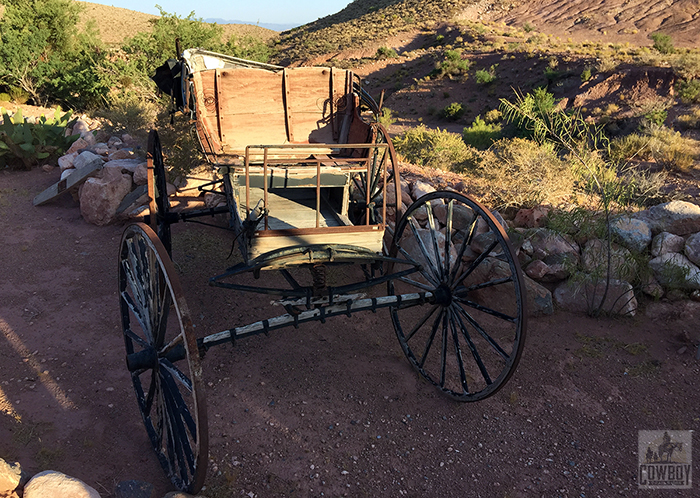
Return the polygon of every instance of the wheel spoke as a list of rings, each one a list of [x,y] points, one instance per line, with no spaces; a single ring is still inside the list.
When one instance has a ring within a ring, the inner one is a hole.
[[[424,266],[417,261],[402,247],[401,247],[398,242],[395,246],[398,250],[407,260],[411,264],[418,268],[421,274],[431,283],[436,287],[439,285],[437,280],[433,276],[426,272]]]
[[[452,270],[450,277],[450,282],[455,282],[455,278],[457,274],[460,267],[459,261],[461,262],[467,247],[468,247],[472,240],[477,221],[477,217],[475,216],[467,230],[465,230],[465,234],[459,249],[454,268]]]
[[[189,481],[187,471],[194,472],[194,456],[183,420],[191,420],[188,409],[177,388],[174,381],[167,372],[162,371],[164,383],[163,393],[168,405],[168,412],[173,439],[173,449],[177,457],[182,479],[185,482]]]
[[[462,334],[468,346],[473,357],[479,368],[483,377],[487,384],[487,385],[491,385],[492,381],[479,353],[474,344],[459,314],[452,312],[455,315],[459,323]]]
[[[400,277],[399,280],[413,286],[429,292],[432,292],[435,288],[434,286],[432,287],[405,277]]]
[[[429,266],[432,271],[434,277],[439,283],[440,279],[439,271],[435,267],[429,255],[424,243],[422,239],[419,235],[414,223],[414,219],[411,219],[408,224],[426,261],[426,265]]]
[[[143,348],[147,348],[151,346],[143,339],[139,336],[130,328],[129,328],[124,331],[124,332],[128,338],[139,344]]]
[[[486,288],[513,282],[514,280],[513,275],[506,277],[485,282],[467,287],[459,288],[459,287],[455,290],[454,294],[460,297],[462,297],[470,292]]]
[[[464,366],[458,334],[456,328],[455,322],[454,311],[450,308],[450,323],[452,334],[456,357],[458,361],[459,372],[460,376],[460,380],[462,387],[463,393],[466,394],[469,392],[467,380],[465,371]]]
[[[454,290],[467,277],[485,260],[488,255],[499,242],[500,241],[496,240],[489,246],[489,248],[482,253],[470,264],[469,268],[460,274],[460,276],[452,282],[451,286],[451,290]]]
[[[450,252],[451,236],[453,220],[453,215],[454,199],[450,199],[447,207],[447,211],[445,231],[445,254],[444,263],[445,261],[444,271],[443,275],[447,277],[451,275],[450,262]],[[457,264],[457,259],[454,263]]]
[[[448,313],[443,310],[442,315],[442,337],[441,360],[440,387],[443,388],[445,387],[446,370],[447,362],[447,346],[448,324]]]
[[[169,371],[173,378],[177,380],[186,388],[188,392],[192,393],[192,385],[191,380],[174,365],[168,360],[163,357],[160,361],[162,367]]]
[[[418,363],[419,368],[423,368],[423,366],[434,341],[435,336],[444,312],[445,311],[441,307],[440,312],[434,321],[432,328],[431,334],[425,346],[423,355]]]
[[[517,317],[513,317],[471,301],[458,296],[454,296],[454,300],[460,303],[482,312],[486,313],[506,321],[513,323],[517,322]]]
[[[472,327],[479,332],[479,333],[492,347],[504,360],[509,360],[510,357],[501,347],[484,329],[480,324],[459,305],[455,305],[455,306],[459,313],[461,315],[469,322]]]
[[[438,269],[438,273],[437,275],[441,282],[444,280],[444,270],[441,261],[440,253],[436,235],[435,220],[433,215],[432,204],[429,202],[425,204],[428,215],[428,223],[430,234],[432,240],[433,248],[435,256],[435,265]]]
[[[433,306],[418,323],[409,334],[406,338],[407,343],[430,318],[435,312],[439,307],[437,306]]]

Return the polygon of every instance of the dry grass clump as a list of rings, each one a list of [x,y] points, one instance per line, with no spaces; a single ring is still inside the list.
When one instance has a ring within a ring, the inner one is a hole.
[[[575,187],[575,179],[570,162],[560,157],[551,144],[538,144],[530,140],[515,138],[496,141],[491,149],[483,153],[478,172],[488,183],[491,197],[498,208],[513,207],[529,207],[545,204],[558,204],[572,195]]]
[[[700,107],[692,109],[690,113],[679,115],[676,119],[676,123],[680,128],[687,129],[700,129]]]
[[[610,149],[611,159],[618,162],[622,162],[634,159],[647,161],[652,160],[668,169],[684,172],[688,172],[692,167],[700,151],[700,143],[696,140],[681,135],[681,133],[665,127],[654,127],[642,133],[633,133],[624,137],[612,139]]]

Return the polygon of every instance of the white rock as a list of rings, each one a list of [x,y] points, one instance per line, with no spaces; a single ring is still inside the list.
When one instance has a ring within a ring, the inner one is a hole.
[[[687,258],[694,264],[700,266],[700,233],[696,233],[688,237],[685,242],[684,247],[684,252]]]
[[[110,160],[104,164],[105,169],[112,168],[120,169],[119,171],[125,170],[131,173],[133,173],[136,169],[143,161],[142,159],[119,159],[117,160]]]
[[[412,195],[413,199],[417,199],[428,193],[434,192],[437,190],[433,186],[419,180],[413,184],[412,191]]]
[[[113,136],[109,138],[107,143],[109,146],[114,148],[119,146],[122,145],[123,141],[119,137]]]
[[[656,278],[662,286],[690,289],[700,289],[700,268],[692,263],[686,256],[676,253],[668,253],[660,256],[649,261],[649,266],[653,271]]]
[[[665,231],[678,235],[685,235],[700,232],[700,206],[689,202],[677,200],[655,206],[647,210],[633,214],[635,218],[640,219],[646,222],[654,233],[658,233]]]
[[[100,494],[93,488],[78,479],[71,477],[59,472],[48,470],[35,475],[27,484],[24,489],[24,498],[100,498]]]
[[[653,238],[651,246],[651,253],[653,257],[657,257],[667,253],[682,252],[686,241],[680,236],[667,232],[661,232]]]
[[[20,464],[16,462],[11,464],[0,458],[0,497],[8,496],[12,496],[13,492],[19,487],[22,480],[22,472]]]
[[[96,145],[97,141],[97,140],[93,132],[89,131],[88,131],[81,134],[81,138],[87,143],[89,147]]]
[[[62,171],[60,176],[60,180],[63,180],[72,174],[75,170],[74,168],[70,168],[72,169],[67,169]]]
[[[73,134],[79,134],[82,136],[83,133],[89,132],[90,128],[87,122],[81,119],[78,119],[73,126],[72,131]]]
[[[108,168],[103,170],[102,178],[89,178],[80,189],[80,208],[82,216],[88,222],[100,226],[107,225],[114,220],[116,212],[124,197],[131,191],[132,181],[131,174],[122,174],[119,168]]]
[[[97,161],[104,162],[101,156],[95,154],[89,151],[84,151],[75,158],[73,162],[73,167],[79,169],[92,164]]]
[[[633,252],[640,253],[646,249],[652,240],[652,234],[649,225],[644,221],[626,216],[622,216],[612,221],[610,226],[612,233],[616,234],[622,242],[623,245]]]

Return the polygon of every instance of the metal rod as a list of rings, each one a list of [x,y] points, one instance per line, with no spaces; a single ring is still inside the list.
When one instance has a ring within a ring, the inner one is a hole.
[[[268,181],[267,177],[268,157],[268,149],[264,149],[263,166],[263,203],[264,225],[264,229],[268,231],[268,217],[267,213],[268,199]]]
[[[316,160],[317,171],[316,194],[316,228],[320,228],[320,204],[321,182],[321,163],[320,158]]]
[[[408,307],[422,304],[430,303],[433,297],[433,293],[428,292],[424,293],[414,293],[363,299],[356,301],[350,301],[340,304],[318,308],[302,312],[296,315],[286,314],[265,320],[258,321],[251,324],[227,330],[198,339],[198,345],[205,351],[211,347],[221,344],[231,342],[232,338],[241,338],[291,326],[296,326],[301,323],[316,321],[324,322],[328,318],[341,315],[349,316],[352,312],[371,311],[388,307]]]
[[[245,171],[246,193],[246,218],[247,220],[250,213],[250,178],[249,174],[250,162],[250,146],[247,145],[245,155]]]

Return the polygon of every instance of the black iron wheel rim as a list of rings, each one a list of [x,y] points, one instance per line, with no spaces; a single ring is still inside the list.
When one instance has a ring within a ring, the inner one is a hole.
[[[420,271],[411,276],[389,281],[388,294],[400,294],[409,291],[432,292],[431,304],[411,310],[404,308],[391,308],[391,317],[401,347],[409,361],[424,378],[450,397],[462,401],[478,401],[494,394],[505,385],[515,371],[522,354],[526,330],[525,287],[520,264],[503,227],[485,207],[470,197],[454,192],[433,192],[422,197],[412,204],[398,223],[390,255],[420,265]],[[464,218],[465,213],[474,217],[469,225],[457,227],[455,221]],[[477,253],[472,249],[483,240],[485,247],[483,252]],[[444,204],[444,224],[435,213]],[[422,226],[418,220],[421,213],[427,218]],[[459,244],[454,243],[463,232],[464,236]],[[477,228],[486,235],[477,234]]]
[[[156,217],[157,234],[170,257],[172,254],[172,240],[170,224],[168,215],[170,210],[167,189],[167,181],[161,143],[156,129],[149,132],[147,151],[152,160],[155,191]]]
[[[161,465],[176,488],[195,495],[203,485],[206,474],[208,451],[207,419],[201,365],[186,303],[172,264],[162,244],[148,225],[137,223],[126,228],[122,237],[119,259],[119,289],[122,330],[124,336],[127,364],[135,390],[138,406],[149,438]]]

